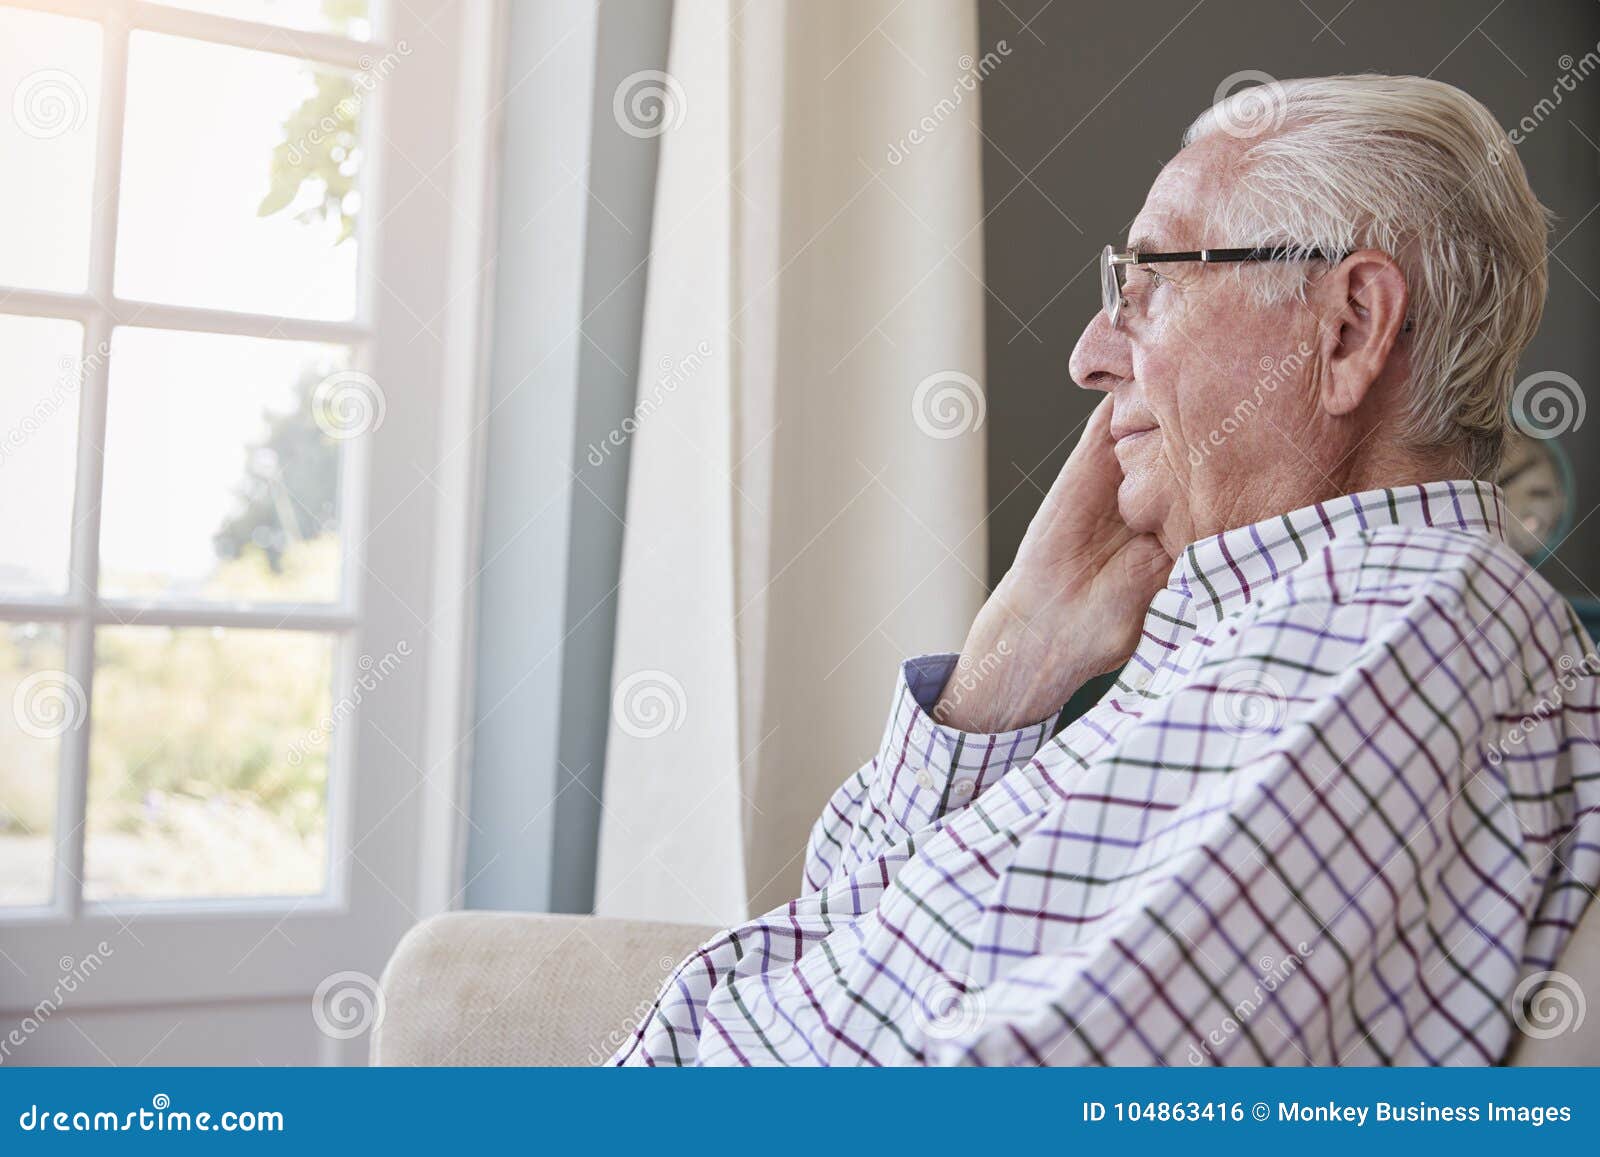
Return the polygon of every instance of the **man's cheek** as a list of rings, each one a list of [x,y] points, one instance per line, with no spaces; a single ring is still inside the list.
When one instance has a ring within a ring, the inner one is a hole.
[[[1192,411],[1174,408],[1163,424],[1164,445],[1171,471],[1177,478],[1186,478],[1191,474],[1201,452],[1200,444],[1203,440],[1203,416]]]
[[[1179,486],[1187,487],[1193,484],[1197,466],[1203,464],[1203,458],[1197,459],[1195,450],[1187,441],[1169,448],[1167,456],[1167,468],[1172,477]]]
[[[1164,439],[1160,467],[1164,482],[1175,494],[1180,494],[1191,490],[1194,482],[1196,465],[1188,442],[1182,438]]]

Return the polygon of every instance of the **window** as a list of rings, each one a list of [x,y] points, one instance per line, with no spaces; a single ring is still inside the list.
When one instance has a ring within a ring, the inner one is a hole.
[[[476,308],[477,261],[448,260],[474,205],[454,203],[477,186],[449,117],[415,116],[455,102],[463,52],[484,52],[485,37],[457,36],[455,6],[370,0],[0,0],[0,394],[0,946],[27,984],[0,983],[0,1007],[26,1007],[26,994],[55,980],[56,964],[106,934],[122,936],[139,964],[95,984],[104,1000],[307,991],[337,966],[375,968],[416,912],[415,842],[450,778],[425,764],[427,660],[449,630],[435,620],[426,551],[440,519],[466,516],[440,469],[474,444],[440,445],[454,312]]]

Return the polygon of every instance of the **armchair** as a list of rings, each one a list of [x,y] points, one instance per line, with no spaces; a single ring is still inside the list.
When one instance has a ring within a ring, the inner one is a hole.
[[[592,1065],[604,1062],[643,1016],[660,984],[680,959],[718,930],[714,927],[588,916],[457,911],[434,917],[414,927],[396,948],[382,979],[387,1012],[372,1037],[371,1058],[374,1065]],[[1600,1015],[1597,1011],[1568,1032],[1546,1039],[1523,1037],[1512,1050],[1511,1065],[1600,1065]],[[1560,969],[1577,981],[1580,993],[1600,992],[1600,910],[1591,904],[1560,962]]]

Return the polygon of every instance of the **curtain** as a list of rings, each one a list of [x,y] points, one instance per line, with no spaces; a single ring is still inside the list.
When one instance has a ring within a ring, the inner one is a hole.
[[[630,465],[595,910],[603,915],[730,924],[797,896],[808,831],[830,794],[876,750],[899,660],[915,653],[957,649],[985,593],[982,214],[977,80],[1002,59],[978,46],[975,0],[807,0],[680,0],[675,9],[668,69],[618,89],[614,112],[629,131],[662,133],[637,407],[612,440],[627,447]]]

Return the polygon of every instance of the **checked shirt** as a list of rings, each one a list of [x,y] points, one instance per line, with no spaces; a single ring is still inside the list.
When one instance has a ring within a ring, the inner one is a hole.
[[[958,665],[953,655],[915,657],[902,666],[879,753],[837,789],[810,834],[800,897],[706,941],[664,982],[648,1015],[608,1063],[629,1065],[1216,1064],[1488,1064],[1504,1058],[1536,985],[1554,964],[1600,880],[1600,663],[1571,606],[1504,544],[1502,495],[1488,483],[1462,481],[1345,495],[1188,546],[1148,609],[1138,646],[1112,688],[1085,714],[1057,732],[1054,718],[1003,734],[967,734],[936,724],[929,713]]]

